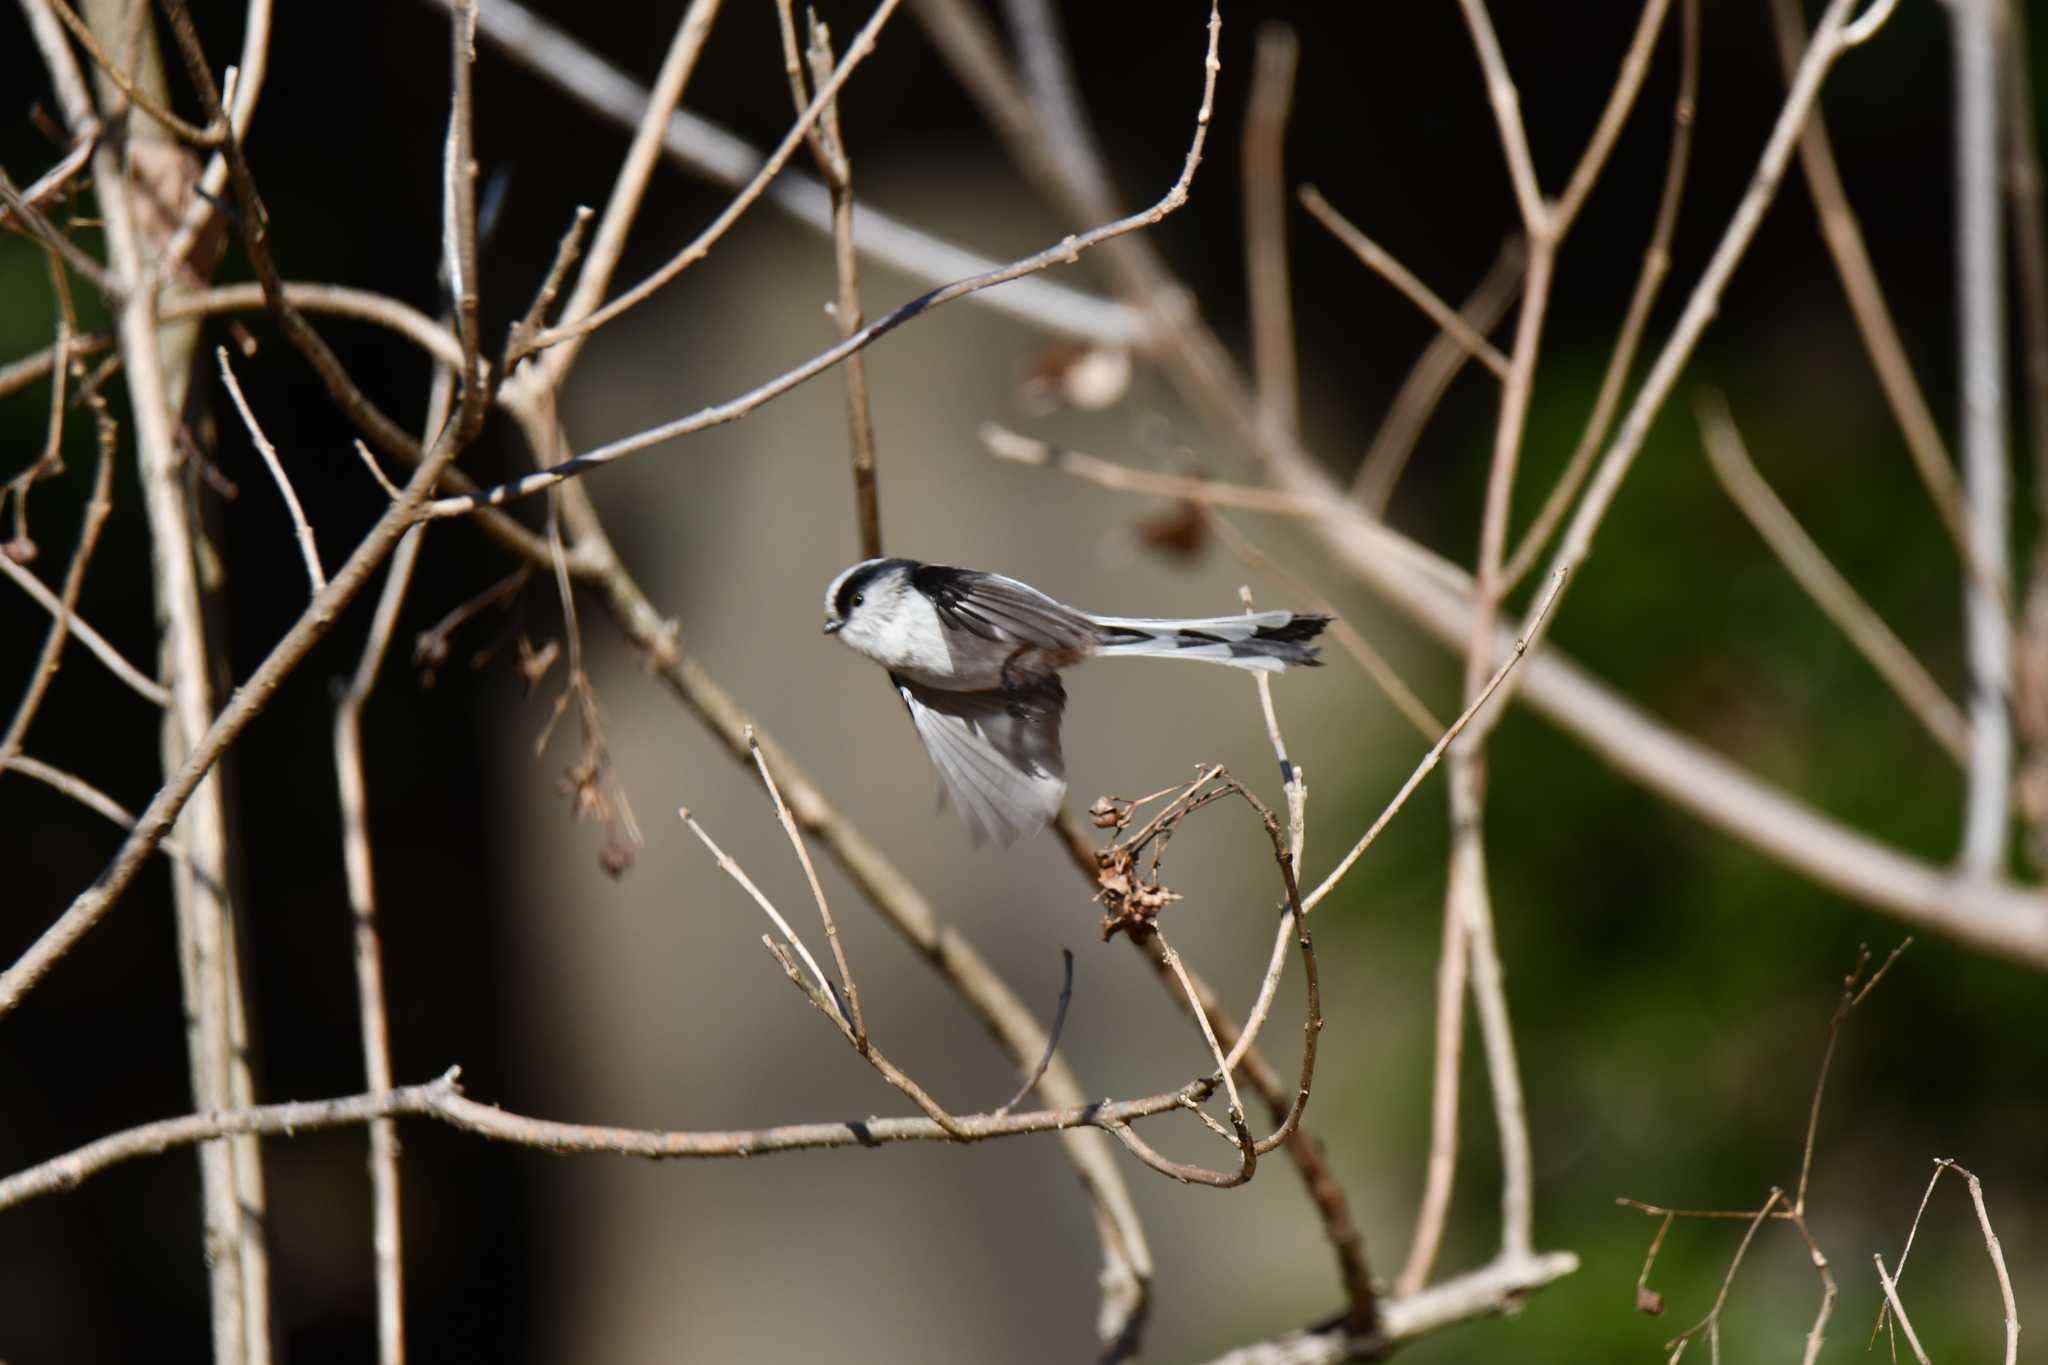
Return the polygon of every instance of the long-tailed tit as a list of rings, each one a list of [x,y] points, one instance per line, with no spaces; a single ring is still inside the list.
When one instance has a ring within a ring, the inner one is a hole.
[[[1059,736],[1065,694],[1058,672],[1097,656],[1149,656],[1197,660],[1268,672],[1318,663],[1314,640],[1331,618],[1280,611],[1194,619],[1096,617],[1065,605],[1021,582],[993,573],[892,558],[867,560],[840,572],[826,591],[824,632],[887,669],[943,783],[979,842],[991,834],[1006,844],[1037,830],[1059,810],[1066,786]]]

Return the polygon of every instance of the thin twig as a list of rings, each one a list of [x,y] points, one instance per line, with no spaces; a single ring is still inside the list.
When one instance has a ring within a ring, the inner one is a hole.
[[[573,321],[546,330],[530,338],[526,350],[541,350],[598,329],[662,289],[686,269],[701,260],[753,203],[785,164],[858,65],[872,52],[879,33],[895,10],[900,0],[881,0],[865,25],[858,31],[843,58],[827,80],[820,83],[817,92],[780,143],[747,184],[706,228],[665,264],[609,302]]]
[[[195,146],[207,148],[220,146],[226,135],[225,124],[215,117],[203,128],[181,118],[139,88],[115,57],[105,50],[85,22],[70,7],[66,0],[44,0],[98,67],[129,101],[179,139]]]
[[[843,360],[916,316],[968,294],[1060,264],[1073,262],[1089,248],[1159,222],[1185,204],[1194,172],[1200,163],[1213,111],[1220,20],[1213,8],[1202,103],[1196,115],[1196,129],[1178,179],[1151,208],[1077,235],[992,272],[955,282],[907,302],[800,365],[731,400],[614,441],[536,472],[475,494],[439,499],[428,505],[425,517],[459,516],[524,497],[611,462],[681,436],[734,421]],[[603,318],[605,310],[601,308],[577,328]],[[535,345],[549,345],[553,332],[536,338]],[[858,38],[847,59],[858,52]]]
[[[775,907],[753,882],[742,867],[719,847],[687,808],[680,808],[677,814],[712,854],[721,869],[738,884],[769,918],[785,941],[801,958],[821,994],[828,1000],[834,999],[831,983],[801,940]],[[843,1016],[838,1020],[850,1035],[853,1027],[851,1020]]]
[[[1715,1300],[1707,1315],[1698,1323],[1665,1343],[1665,1348],[1674,1352],[1671,1358],[1674,1362],[1686,1343],[1704,1331],[1714,1343],[1714,1356],[1718,1361],[1718,1329],[1720,1316],[1740,1265],[1758,1229],[1783,1197],[1783,1191],[1773,1188],[1767,1200],[1751,1219],[1724,1276]]]
[[[16,756],[59,667],[63,647],[75,624],[73,615],[86,570],[111,507],[112,442],[110,433],[99,442],[92,484],[87,498],[76,543],[64,576],[62,588],[53,617],[22,698],[0,739],[0,771],[5,771]],[[11,558],[0,549],[0,563],[14,568]]]
[[[526,1117],[465,1097],[457,1084],[460,1068],[453,1068],[430,1083],[327,1100],[280,1103],[161,1120],[114,1133],[0,1180],[0,1210],[75,1188],[100,1172],[125,1162],[221,1137],[246,1134],[285,1137],[387,1117],[423,1116],[492,1140],[558,1153],[600,1153],[656,1160],[740,1158],[777,1152],[925,1141],[961,1141],[929,1118],[871,1118],[858,1123],[818,1122],[742,1131],[660,1131],[567,1123]],[[1203,1089],[1199,1086],[1135,1099],[1042,1109],[1004,1116],[964,1115],[959,1121],[967,1141],[1116,1126],[1181,1109]]]
[[[1436,986],[1433,1036],[1430,1143],[1408,1256],[1394,1285],[1396,1295],[1417,1294],[1427,1285],[1441,1247],[1455,1183],[1459,1143],[1460,1073],[1464,1035],[1464,1009],[1469,963],[1465,917],[1455,914],[1444,914]]]
[[[1541,192],[1522,121],[1517,90],[1509,74],[1483,0],[1459,0],[1479,57],[1519,209],[1532,241],[1548,231],[1551,211]]]
[[[332,400],[381,451],[417,463],[424,457],[411,434],[392,420],[357,386],[326,341],[308,323],[298,305],[289,297],[269,247],[269,218],[251,174],[238,136],[231,131],[220,144],[237,208],[233,220],[265,303],[285,334],[320,377]],[[193,87],[211,127],[232,128],[185,0],[160,0]],[[475,274],[464,261],[462,272],[450,276],[458,284],[458,296],[475,284]],[[462,17],[476,12],[469,0],[456,0],[458,28],[473,21]],[[462,365],[466,388],[469,376],[478,374],[473,362]]]
[[[1812,1236],[1802,1211],[1794,1209],[1789,1218],[1807,1248],[1810,1261],[1815,1268],[1822,1285],[1822,1297],[1814,1322],[1807,1335],[1801,1365],[1815,1365],[1825,1336],[1825,1329],[1838,1294],[1838,1287],[1831,1273],[1828,1260]]]
[[[1840,35],[1857,0],[1830,0],[1772,129],[1752,179],[1670,335],[1612,439],[1551,561],[1552,570],[1578,565],[1590,551],[1592,540],[1642,447],[1650,425],[1718,307],[1723,290],[1752,239],[1781,181],[1800,129],[1817,97],[1822,80],[1846,48]],[[1522,630],[1528,637],[1534,622],[1525,614]],[[1482,719],[1480,734],[1493,723]]]
[[[1417,543],[1385,529],[1353,507],[1320,496],[1130,468],[1083,452],[1062,448],[1011,431],[995,423],[983,423],[979,435],[993,456],[1020,464],[1050,467],[1102,487],[1138,494],[1188,500],[1206,506],[1230,507],[1318,521],[1337,521],[1375,541],[1380,551],[1398,558],[1438,582],[1462,591],[1470,587],[1467,574]]]
[[[408,482],[401,499],[389,507],[332,578],[217,715],[138,818],[134,831],[102,873],[0,978],[0,1017],[11,1011],[41,976],[105,915],[170,830],[178,814],[221,756],[267,703],[277,687],[328,630],[400,538],[454,456],[471,440],[481,423],[487,397],[479,383],[472,343],[466,342],[462,402]],[[458,299],[458,311],[468,315],[465,337],[474,337],[475,297],[473,291]],[[175,22],[183,0],[163,0]],[[466,118],[455,120],[465,128],[459,148],[468,151]],[[467,195],[469,176],[459,176],[460,193]],[[457,0],[466,13],[473,13],[473,0]],[[467,249],[474,260],[473,236]]]
[[[59,195],[84,167],[90,159],[102,130],[95,125],[87,128],[75,141],[72,147],[45,172],[20,191],[20,199],[32,207],[40,207],[45,200]],[[0,211],[0,225],[4,225],[11,212],[11,208]]]
[[[1819,226],[1881,390],[1899,427],[1915,469],[1967,570],[1991,590],[2002,591],[1987,566],[1977,559],[1968,532],[1968,511],[1953,459],[1907,355],[1835,161],[1823,111],[1816,109],[1801,132],[1798,148],[1802,172],[1814,201]],[[1797,0],[1772,0],[1771,9],[1779,56],[1788,80],[1798,67],[1805,39]]]
[[[1443,334],[1451,337],[1501,379],[1508,377],[1508,358],[1459,313],[1454,311],[1433,291],[1334,208],[1313,186],[1303,185],[1296,194],[1303,207],[1360,259],[1363,264],[1383,277],[1434,321]]]
[[[1024,1075],[1046,1054],[1049,1039],[1028,1010],[958,929],[942,923],[930,903],[767,736],[756,734],[800,827],[829,851],[863,898],[940,973]],[[750,762],[749,719],[733,697],[684,653],[676,627],[654,605],[620,559],[581,486],[572,483],[563,494],[563,511],[578,545],[577,572],[594,587],[618,626],[655,674],[737,762]],[[1061,1142],[1089,1200],[1102,1254],[1101,1280],[1105,1313],[1100,1326],[1107,1340],[1134,1339],[1144,1320],[1153,1265],[1145,1233],[1119,1165],[1103,1133],[1067,1132]],[[1089,1099],[1065,1058],[1053,1054],[1035,1087],[1048,1104],[1078,1108]],[[536,450],[551,450],[560,433],[522,413],[522,423]]]
[[[1162,957],[1186,993],[1204,1039],[1216,1063],[1229,1104],[1229,1115],[1240,1134],[1244,1133],[1245,1112],[1230,1065],[1226,1059],[1206,1013],[1202,1010],[1197,996],[1177,953],[1155,927],[1153,931],[1158,938]],[[1250,1140],[1247,1134],[1242,1140],[1249,1146]]]
[[[394,552],[355,671],[336,701],[333,734],[344,865],[352,918],[358,1015],[366,1084],[374,1091],[393,1088],[389,1026],[361,734],[361,717],[389,649],[426,532],[417,527],[403,536]],[[388,1118],[369,1123],[369,1165],[372,1200],[372,1246],[377,1305],[380,1365],[402,1365],[405,1359],[403,1249],[398,1142],[395,1124]],[[430,435],[447,422],[454,388],[454,370],[444,362],[435,365],[423,427]],[[361,441],[356,447],[382,482],[381,470]]]
[[[1517,642],[1497,671],[1426,754],[1386,807],[1341,861],[1304,900],[1304,910],[1311,911],[1330,893],[1371,845],[1424,779],[1436,766],[1444,752],[1484,708],[1527,652],[1528,641],[1526,637]],[[1560,595],[1564,580],[1560,570],[1536,605],[1536,616],[1539,621]]]
[[[2002,1251],[2002,1245],[1991,1226],[1981,1184],[1977,1176],[1953,1162],[1945,1159],[1940,1163],[1965,1178],[2000,1290],[2004,1312],[2005,1342],[2004,1365],[2015,1365],[2020,1327],[2014,1291]]]
[[[1071,950],[1062,947],[1063,979],[1045,1049],[1037,1066],[1029,1073],[1010,1099],[993,1111],[995,1116],[1002,1117],[1012,1111],[1036,1086],[1055,1055],[1072,998],[1074,958]]]
[[[1351,496],[1375,516],[1384,513],[1422,433],[1451,384],[1473,355],[1451,332],[1438,329],[1397,390],[1352,481]],[[1521,238],[1513,236],[1505,242],[1491,267],[1459,310],[1459,315],[1474,333],[1484,336],[1496,325],[1520,291],[1528,252]]]
[[[274,447],[263,432],[250,408],[230,365],[226,346],[216,347],[220,373],[243,422],[282,495],[289,511],[313,593],[317,594],[327,585],[313,531]]]
[[[1881,1253],[1873,1253],[1873,1259],[1886,1301],[1893,1318],[1904,1334],[1910,1349],[1921,1365],[1930,1365],[1929,1359],[1923,1348],[1898,1296],[1895,1280],[1887,1271]]]
[[[1505,591],[1510,591],[1525,578],[1576,496],[1607,438],[1654,303],[1671,268],[1670,248],[1686,181],[1696,120],[1699,40],[1699,0],[1681,0],[1681,37],[1680,74],[1673,110],[1673,127],[1658,210],[1618,336],[1584,429],[1563,470],[1501,573]]]
[[[16,187],[4,171],[0,171],[0,205],[43,246],[60,257],[75,271],[92,284],[103,297],[117,301],[127,286],[110,275],[102,265],[67,235],[57,229]]]
[[[3,770],[16,772],[41,782],[125,830],[132,829],[135,819],[134,814],[105,792],[82,778],[25,754],[16,754],[7,760]],[[166,840],[158,847],[165,856],[175,862],[186,861],[182,846],[173,840]]]
[[[1645,80],[1657,34],[1661,29],[1671,0],[1647,0],[1601,117],[1566,187],[1551,207],[1550,232],[1559,239],[1565,236],[1602,172]]]
[[[1301,865],[1305,844],[1307,790],[1303,771],[1291,761],[1273,702],[1270,675],[1258,671],[1252,676],[1270,741],[1276,757],[1288,805],[1288,834],[1290,857],[1296,868]],[[1275,940],[1261,986],[1239,1036],[1231,1046],[1227,1066],[1234,1069],[1252,1047],[1270,1011],[1284,966],[1292,915],[1291,909],[1277,924]],[[1254,610],[1249,587],[1240,587],[1240,596],[1248,615]],[[1204,1030],[1212,1027],[1204,1014]]]
[[[693,0],[680,19],[653,88],[643,99],[631,140],[575,286],[563,309],[564,322],[583,321],[598,307],[616,269],[662,149],[664,135],[698,63],[720,8],[719,0]],[[514,379],[514,383],[555,390],[565,383],[582,349],[587,333],[549,350],[538,367]],[[545,287],[526,323],[507,337],[506,368],[531,350],[553,290]],[[565,246],[550,277],[558,281],[572,254]]]
[[[615,66],[516,0],[494,0],[482,13],[481,33],[543,82],[554,85],[608,121],[629,129],[640,124],[650,103],[649,92]],[[1126,306],[1044,278],[1032,278],[1000,291],[975,295],[977,303],[1054,333],[1109,346],[1128,346],[1136,339],[1137,314]],[[998,262],[902,222],[866,203],[856,213],[855,241],[865,255],[930,286],[993,269]],[[677,108],[664,125],[662,147],[670,160],[712,183],[737,192],[749,182],[765,160],[762,151],[688,109]],[[764,201],[822,236],[831,232],[831,198],[823,185],[790,166],[764,191]],[[450,0],[426,0],[445,11]]]
[[[832,200],[832,234],[838,297],[831,311],[842,341],[862,326],[857,254],[853,234],[854,207],[850,161],[841,131],[836,97],[809,131],[806,137]],[[875,463],[875,434],[863,356],[849,356],[840,372],[849,432],[849,453],[855,496],[855,525],[862,558],[877,558],[883,554]],[[790,0],[776,0],[785,64],[796,109],[800,115],[809,99],[804,76],[804,60],[807,55],[813,83],[822,88],[832,71],[829,31],[812,13],[808,22],[809,42],[800,56]]]
[[[843,945],[812,860],[795,820],[783,798],[752,727],[748,725],[745,738],[755,764],[774,805],[778,818],[800,862],[819,912],[838,970],[847,1008],[847,1021],[857,1048],[866,1050],[867,1035],[856,986]]]
[[[357,439],[352,442],[353,447],[376,483],[391,501],[396,501],[402,491],[389,478],[365,443]]]
[[[1747,452],[1725,402],[1713,389],[1702,389],[1694,404],[1712,469],[1724,490],[1809,597],[1853,644],[1939,744],[1961,765],[1969,761],[1969,725],[1962,713],[1902,641],[1836,569],[1759,472]]]

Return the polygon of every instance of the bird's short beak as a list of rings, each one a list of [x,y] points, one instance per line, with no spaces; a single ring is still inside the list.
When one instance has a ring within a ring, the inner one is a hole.
[[[827,620],[823,626],[823,633],[829,635],[835,634],[841,629],[844,624],[844,620]]]

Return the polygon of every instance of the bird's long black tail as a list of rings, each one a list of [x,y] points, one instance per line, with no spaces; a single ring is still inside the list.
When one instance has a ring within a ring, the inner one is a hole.
[[[1172,619],[1091,617],[1097,631],[1100,651],[1104,656],[1147,656],[1194,659],[1261,671],[1280,671],[1290,666],[1317,666],[1319,649],[1311,642],[1323,632],[1331,618],[1326,615],[1270,611],[1214,618]]]

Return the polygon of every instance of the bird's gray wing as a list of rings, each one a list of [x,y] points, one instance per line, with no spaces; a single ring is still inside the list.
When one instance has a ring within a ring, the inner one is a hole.
[[[997,574],[938,565],[921,565],[912,573],[912,585],[929,598],[949,627],[992,641],[1029,645],[1062,654],[1084,655],[1093,649],[1098,635],[1090,619],[1024,583]]]
[[[942,796],[951,795],[977,843],[991,836],[1006,845],[1035,832],[1059,811],[1066,787],[1059,729],[1066,696],[1057,674],[1047,674],[1011,691],[960,692],[928,687],[891,675],[942,783]]]

